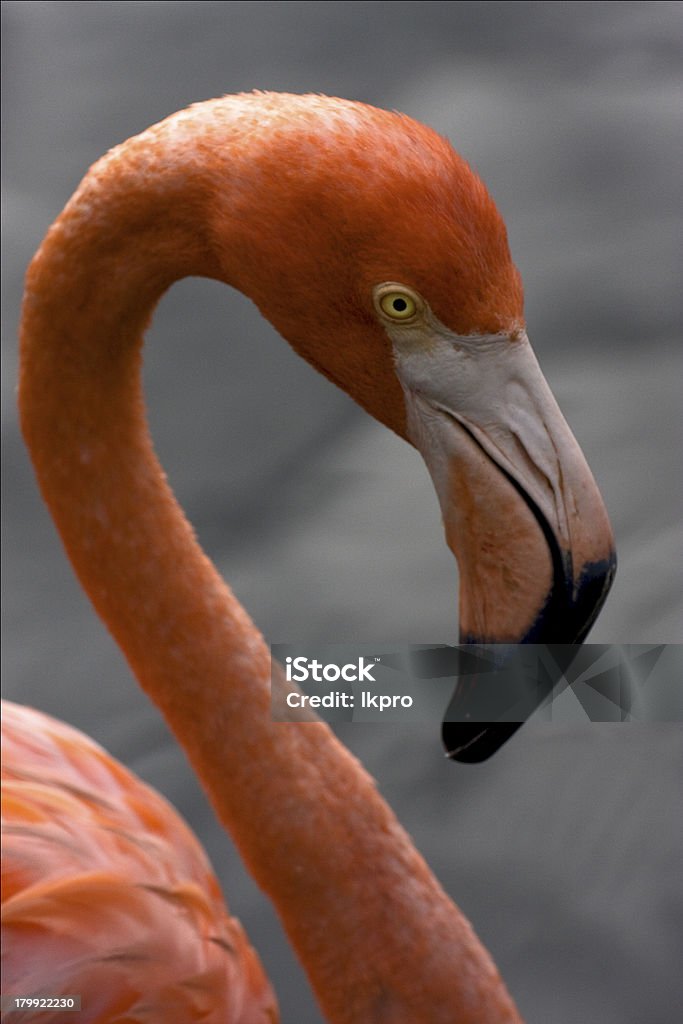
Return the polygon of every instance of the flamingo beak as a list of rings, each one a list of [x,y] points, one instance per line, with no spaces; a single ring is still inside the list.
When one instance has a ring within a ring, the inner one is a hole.
[[[422,346],[413,345],[395,352],[396,370],[405,392],[409,435],[425,458],[439,497],[448,545],[457,558],[460,576],[460,642],[483,644],[580,644],[587,635],[611,587],[616,564],[613,536],[603,501],[585,459],[552,394],[525,335],[467,338],[441,333]],[[451,722],[446,746],[452,756],[478,761],[491,754],[522,723],[494,723],[505,716],[506,696],[501,694],[497,712],[491,712],[492,723],[468,721],[478,700],[471,678],[451,704],[459,723]]]

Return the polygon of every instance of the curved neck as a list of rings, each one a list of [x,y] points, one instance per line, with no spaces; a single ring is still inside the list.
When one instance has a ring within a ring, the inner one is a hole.
[[[270,656],[263,639],[199,547],[164,478],[148,435],[140,379],[140,349],[143,332],[156,302],[173,280],[189,274],[220,276],[210,241],[210,190],[196,169],[196,149],[183,147],[169,159],[169,141],[152,130],[106,157],[93,169],[49,233],[29,271],[23,318],[20,393],[22,424],[43,493],[82,585],[124,652],[141,685],[165,715],[256,880],[274,902],[330,1020],[337,1022],[397,1021],[502,1022],[519,1020],[491,961],[464,918],[445,895],[363,769],[322,723],[281,724],[270,719]]]

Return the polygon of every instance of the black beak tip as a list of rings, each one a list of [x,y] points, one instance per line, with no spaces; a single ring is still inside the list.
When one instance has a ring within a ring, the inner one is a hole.
[[[573,599],[568,602],[568,617],[572,616],[567,624],[567,636],[573,625],[576,638],[571,642],[580,643],[584,641],[604,604],[615,577],[617,563],[616,553],[613,549],[605,560],[586,564],[582,569]]]
[[[522,723],[458,723],[445,721],[442,726],[442,738],[447,757],[460,763],[474,764],[486,761],[498,751],[520,727]]]
[[[499,645],[492,640],[469,636],[461,637],[461,644],[473,644],[490,653],[491,665],[495,664],[495,680],[492,685],[491,673],[487,671],[459,677],[442,726],[442,737],[447,757],[461,763],[481,763],[495,754],[534,712],[542,704],[552,698],[553,690],[576,655],[600,611],[611,586],[616,569],[616,555],[612,552],[605,560],[584,565],[575,584],[571,583],[571,574],[556,572],[552,591],[533,625],[517,644]],[[554,671],[540,674],[529,670],[523,645],[541,645],[552,645]]]

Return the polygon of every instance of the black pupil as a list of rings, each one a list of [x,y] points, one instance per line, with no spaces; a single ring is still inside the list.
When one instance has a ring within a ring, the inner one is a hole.
[[[404,312],[407,308],[407,304],[404,298],[395,298],[393,301],[393,306],[394,310],[398,312]]]

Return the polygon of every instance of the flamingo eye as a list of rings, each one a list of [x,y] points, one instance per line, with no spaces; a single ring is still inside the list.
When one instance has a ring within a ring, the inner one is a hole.
[[[410,319],[416,314],[418,307],[416,300],[411,293],[402,289],[392,289],[384,292],[378,296],[379,301],[378,304],[381,312],[391,319],[397,321],[405,321]]]

